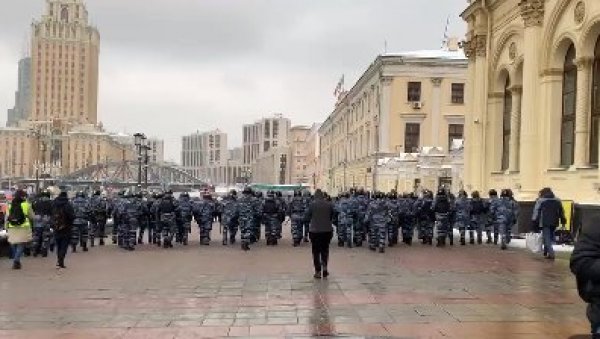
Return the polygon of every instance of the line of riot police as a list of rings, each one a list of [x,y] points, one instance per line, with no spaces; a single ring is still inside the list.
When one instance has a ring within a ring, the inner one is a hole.
[[[470,198],[462,189],[456,197],[443,187],[434,195],[432,191],[425,190],[420,197],[412,193],[399,195],[394,191],[388,194],[377,192],[371,194],[362,190],[353,190],[339,195],[335,200],[336,220],[338,243],[339,247],[361,247],[366,240],[371,251],[385,252],[386,247],[392,247],[398,244],[400,239],[407,245],[411,246],[416,233],[419,240],[425,245],[432,245],[435,237],[437,247],[444,247],[448,239],[450,245],[454,245],[454,229],[459,229],[461,245],[466,245],[468,234],[470,244],[483,244],[483,233],[487,236],[487,243],[500,244],[502,249],[506,249],[511,237],[510,233],[518,218],[518,205],[514,199],[512,191],[506,189],[501,191],[500,198],[495,190],[490,190],[488,199],[482,199],[477,191],[473,192]]]
[[[105,245],[107,221],[112,217],[112,242],[125,250],[134,250],[137,244],[143,244],[145,235],[148,242],[164,248],[172,248],[175,244],[188,245],[193,220],[199,226],[200,245],[209,245],[214,221],[219,222],[223,245],[235,244],[238,232],[242,250],[249,250],[250,246],[261,239],[261,229],[263,224],[267,246],[276,246],[282,237],[283,223],[289,219],[294,247],[300,246],[302,242],[308,242],[309,225],[306,216],[312,199],[310,193],[297,191],[286,201],[279,192],[268,192],[265,196],[246,187],[238,198],[237,191],[232,191],[220,201],[214,199],[210,193],[204,193],[201,199],[191,199],[188,193],[183,193],[176,199],[171,191],[150,194],[120,192],[111,200],[97,191],[89,198],[79,191],[71,201],[75,212],[75,220],[71,240],[72,252],[76,251],[79,245],[83,251],[88,251],[88,246],[94,247],[97,239],[100,246]],[[412,245],[415,235],[424,245],[433,245],[435,236],[437,246],[453,245],[455,227],[460,232],[460,245],[483,243],[484,233],[487,243],[500,244],[503,250],[510,241],[510,232],[518,217],[518,207],[510,190],[502,190],[500,195],[494,190],[489,191],[489,199],[482,199],[477,191],[469,197],[465,191],[460,191],[457,197],[441,187],[435,195],[426,189],[421,195],[374,192],[370,193],[360,189],[341,194],[335,200],[335,224],[339,247],[361,247],[366,241],[371,250],[385,252],[385,248],[396,246],[400,240],[407,245]],[[32,202],[36,220],[34,227],[33,254],[45,256],[52,247],[52,218],[50,193],[44,191]]]

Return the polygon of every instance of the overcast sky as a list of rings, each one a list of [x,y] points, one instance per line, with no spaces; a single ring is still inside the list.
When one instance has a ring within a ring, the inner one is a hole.
[[[279,112],[292,119],[292,123],[308,125],[324,120],[331,111],[334,103],[333,91],[340,76],[345,73],[348,89],[387,44],[389,52],[440,48],[447,17],[450,16],[450,35],[463,36],[466,29],[458,14],[466,7],[466,0],[139,0],[86,0],[91,19],[101,34],[99,118],[110,131],[141,132],[166,140],[166,158],[179,161],[181,135],[218,128],[229,134],[230,147],[241,145],[241,125]],[[39,18],[45,6],[45,0],[3,0],[3,9],[0,13],[0,124],[6,121],[6,110],[13,106],[17,80],[17,62],[24,52],[32,18]]]

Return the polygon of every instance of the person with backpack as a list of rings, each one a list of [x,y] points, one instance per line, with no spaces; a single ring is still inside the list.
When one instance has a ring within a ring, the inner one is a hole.
[[[483,244],[483,231],[486,226],[487,220],[487,206],[484,200],[482,200],[478,191],[474,191],[471,196],[470,205],[470,223],[469,232],[470,244],[474,244],[474,232],[477,236],[477,244]]]
[[[443,187],[439,189],[431,208],[433,213],[435,214],[435,218],[438,230],[437,235],[437,247],[444,247],[446,243],[446,239],[448,236],[449,232],[452,232],[451,222],[450,218],[453,210],[450,199],[447,194],[446,190]],[[451,240],[451,246],[453,243]]]
[[[262,222],[265,226],[265,234],[266,242],[267,246],[276,246],[278,241],[277,225],[279,222],[280,209],[275,196],[274,192],[269,191],[267,197],[262,207]]]
[[[69,246],[71,241],[71,235],[75,218],[74,208],[69,200],[67,192],[62,191],[53,203],[52,212],[52,216],[55,243],[57,251],[57,268],[66,268],[64,261]]]
[[[6,224],[8,235],[8,240],[12,247],[13,255],[13,264],[12,268],[16,270],[21,269],[21,264],[20,260],[23,254],[26,244],[32,240],[32,225],[34,221],[34,217],[33,209],[26,199],[26,193],[22,190],[17,190],[11,203],[8,210],[8,216]]]

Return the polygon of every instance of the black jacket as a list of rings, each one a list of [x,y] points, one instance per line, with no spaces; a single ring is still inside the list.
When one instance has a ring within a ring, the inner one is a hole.
[[[562,203],[559,199],[555,197],[553,193],[547,192],[536,201],[532,217],[532,221],[535,227],[542,227],[557,228],[559,224],[566,225],[566,220],[564,210]]]
[[[584,226],[580,232],[579,238],[575,245],[570,261],[570,268],[576,278],[578,291],[581,298],[589,304],[587,314],[590,322],[596,323],[600,322],[600,230],[598,226],[600,223],[600,217],[594,217],[588,225]]]
[[[316,194],[315,199],[310,205],[307,211],[306,220],[310,221],[309,231],[315,233],[324,233],[333,231],[332,221],[334,216],[334,211],[333,204],[323,198],[320,194]]]
[[[55,233],[59,236],[66,236],[70,234],[73,224],[75,217],[74,209],[68,198],[63,196],[59,196],[54,200],[52,209],[53,213],[53,218],[56,219],[56,216],[63,216],[62,220],[53,220]]]

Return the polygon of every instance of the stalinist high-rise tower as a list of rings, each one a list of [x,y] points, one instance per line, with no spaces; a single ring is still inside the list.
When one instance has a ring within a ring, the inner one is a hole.
[[[31,73],[32,81],[31,113],[28,120],[38,122],[59,120],[73,124],[96,124],[98,119],[97,114],[98,92],[98,66],[100,37],[97,29],[89,25],[87,9],[83,0],[47,0],[47,8],[41,19],[32,23]]]

